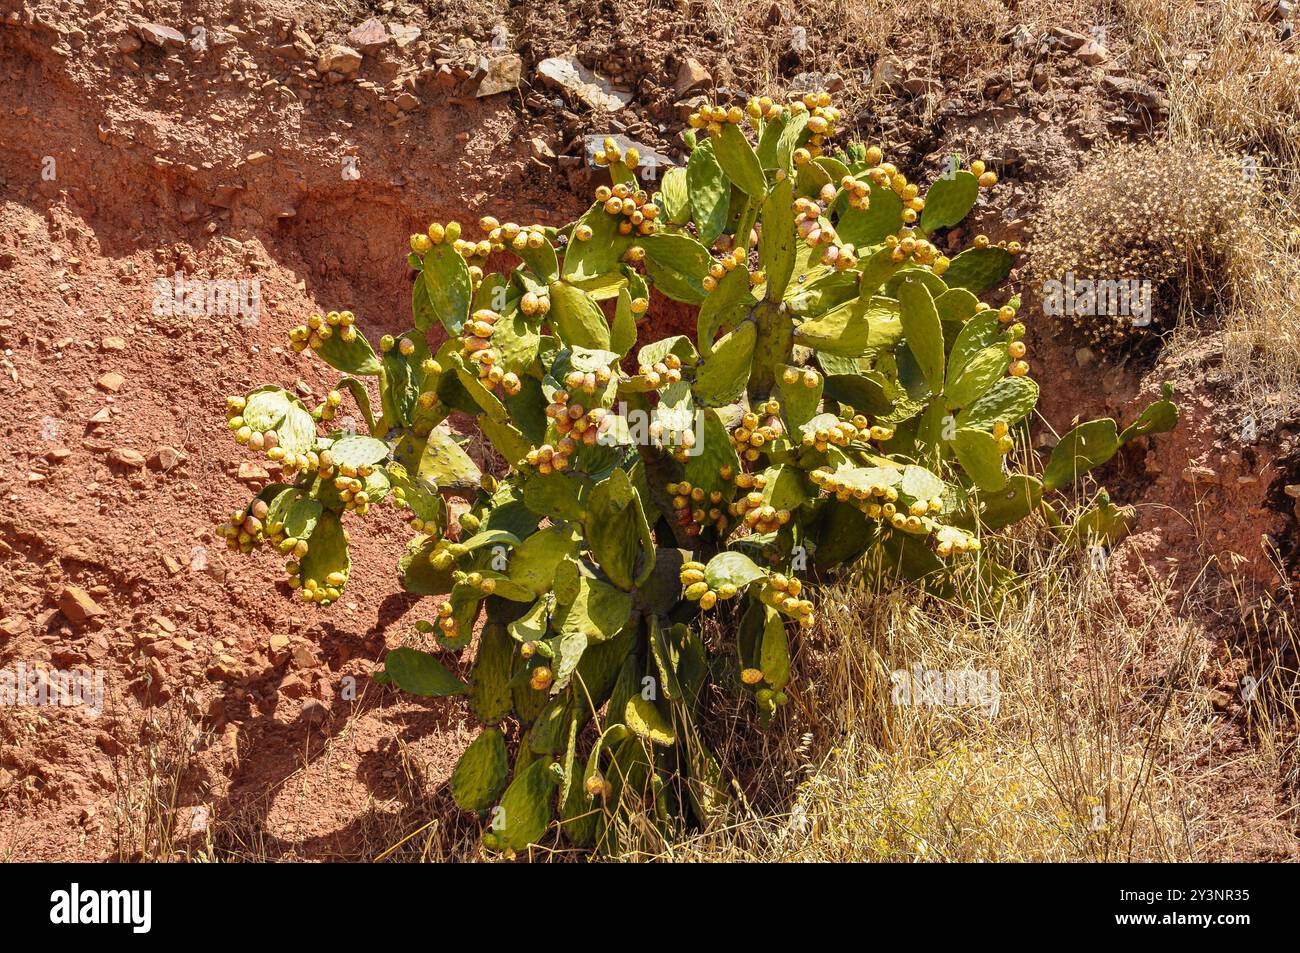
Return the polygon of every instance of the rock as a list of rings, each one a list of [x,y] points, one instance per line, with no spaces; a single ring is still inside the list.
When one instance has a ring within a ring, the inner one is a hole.
[[[1081,47],[1074,54],[1076,58],[1087,65],[1098,66],[1110,59],[1109,51],[1103,46],[1092,40],[1090,40]]]
[[[142,39],[156,46],[165,48],[182,49],[187,44],[184,35],[174,28],[155,23],[140,23],[133,26],[136,31]]]
[[[337,44],[332,44],[321,54],[317,62],[317,71],[323,74],[334,72],[346,77],[351,77],[358,74],[364,57],[358,51],[349,47]]]
[[[373,52],[383,47],[390,39],[389,33],[383,22],[377,18],[370,18],[352,29],[347,35],[348,44],[352,47],[365,52]]]
[[[1182,475],[1183,480],[1192,485],[1212,485],[1220,482],[1220,478],[1217,472],[1209,467],[1192,465],[1184,468]]]
[[[107,407],[103,407],[90,417],[86,421],[88,425],[100,425],[109,423],[111,420],[111,412]]]
[[[67,620],[75,625],[83,625],[103,615],[105,611],[86,591],[74,586],[65,586],[59,595],[58,608]]]
[[[290,640],[287,635],[278,633],[270,636],[269,643],[269,647],[271,655],[279,655],[287,651],[290,645]]]
[[[574,57],[551,57],[538,64],[537,71],[544,81],[567,91],[595,110],[616,111],[628,104],[632,97],[630,92],[615,89],[609,82],[593,73]]]
[[[0,620],[0,634],[7,638],[16,637],[25,633],[30,629],[31,623],[29,619],[24,616],[18,615],[12,615]]]
[[[1100,82],[1104,88],[1133,104],[1144,107],[1153,112],[1164,112],[1167,108],[1167,101],[1161,92],[1149,84],[1128,76],[1105,75]]]
[[[522,59],[518,54],[510,53],[493,57],[487,61],[485,74],[476,92],[478,98],[516,90],[520,84],[522,69]]]
[[[122,375],[115,372],[107,372],[99,377],[96,384],[102,389],[114,393],[119,392],[126,379]]]
[[[184,455],[172,447],[164,445],[159,447],[149,458],[148,465],[152,469],[164,472],[169,471],[179,465],[184,459]]]
[[[1015,49],[1020,50],[1033,45],[1036,41],[1034,34],[1028,27],[1023,24],[1017,24],[1007,38]]]
[[[550,161],[556,159],[556,154],[546,141],[537,136],[529,140],[529,145],[532,156],[540,161]]]
[[[110,462],[128,469],[139,469],[145,467],[146,461],[144,455],[133,449],[124,447],[118,447],[111,450],[108,458]]]
[[[389,24],[389,31],[395,46],[399,49],[405,49],[419,39],[421,32],[418,27],[404,24]]]
[[[265,152],[261,151],[255,151],[247,155],[244,160],[244,163],[249,166],[259,166],[271,161],[271,156]]]
[[[131,33],[122,33],[117,39],[116,44],[118,51],[124,55],[130,55],[140,50],[142,46],[142,42],[139,37]]]
[[[238,660],[227,654],[221,654],[209,665],[206,671],[208,676],[226,681],[238,681],[244,678],[246,673]]]
[[[1072,51],[1077,50],[1090,42],[1089,36],[1061,27],[1054,27],[1048,31],[1047,36],[1050,40]]]
[[[695,59],[688,57],[683,62],[679,68],[674,88],[677,97],[683,96],[710,88],[713,83],[712,77],[708,70]]]
[[[811,92],[836,92],[844,87],[843,78],[837,73],[811,72],[804,72],[793,77],[789,83],[788,90],[791,96],[799,96]],[[896,70],[898,70],[897,61],[890,65]],[[898,80],[902,78],[902,72],[898,71]]]
[[[116,336],[109,336],[101,339],[101,350],[108,352],[120,352],[125,350],[127,346],[127,342],[124,338]]]
[[[249,482],[256,481],[264,481],[269,479],[270,474],[265,468],[255,463],[248,461],[244,461],[240,463],[238,470],[238,480]]]
[[[401,111],[410,112],[418,108],[421,104],[420,98],[407,91],[404,91],[395,98],[395,104]]]
[[[1087,367],[1095,361],[1096,357],[1095,352],[1091,349],[1087,347],[1080,347],[1075,350],[1075,357],[1077,365],[1081,368]]]
[[[300,642],[292,648],[292,656],[295,665],[300,668],[312,668],[318,663],[318,659],[314,650],[307,642]]]

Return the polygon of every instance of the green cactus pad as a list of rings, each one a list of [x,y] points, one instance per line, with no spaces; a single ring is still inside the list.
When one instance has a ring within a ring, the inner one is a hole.
[[[951,381],[956,380],[967,362],[976,354],[1003,339],[997,310],[987,310],[977,313],[968,319],[955,339],[948,358],[947,379]]]
[[[450,336],[458,336],[469,316],[472,297],[472,287],[467,263],[449,241],[434,245],[424,257],[422,270],[415,280],[412,295],[412,303],[415,327],[421,331],[428,331],[436,321],[442,324]]]
[[[1115,421],[1109,417],[1082,423],[1065,434],[1054,448],[1044,470],[1043,481],[1045,489],[1058,489],[1071,483],[1088,470],[1109,460],[1121,446]]]
[[[474,664],[470,674],[470,705],[476,716],[486,725],[496,725],[510,713],[512,703],[510,685],[513,663],[514,643],[505,625],[497,622],[489,622],[483,627]]]
[[[970,248],[953,258],[943,278],[948,286],[964,288],[977,294],[995,287],[1007,277],[1015,263],[1015,258],[1011,253],[1000,247],[990,246],[985,248]]]
[[[300,400],[281,388],[269,386],[259,388],[248,395],[242,414],[246,425],[256,431],[275,430],[279,438],[279,446],[289,452],[304,453],[315,448],[317,439],[315,423],[310,413]]]
[[[735,551],[727,551],[715,555],[705,566],[705,580],[714,591],[724,585],[731,585],[741,589],[755,581],[766,577],[767,573],[746,556]]]
[[[966,407],[988,393],[1005,376],[1010,360],[1005,343],[999,343],[983,349],[972,356],[965,364],[954,380],[950,379],[945,392],[946,406],[950,409]]]
[[[420,458],[418,475],[441,489],[477,486],[481,478],[481,472],[448,431],[437,428],[430,433]]]
[[[385,658],[385,672],[389,680],[403,690],[424,697],[444,697],[468,692],[470,687],[451,673],[432,654],[407,647],[391,650]]]
[[[787,177],[775,185],[764,201],[761,213],[762,227],[759,246],[759,264],[766,276],[766,296],[769,301],[781,301],[792,277],[794,267],[796,242],[793,207],[793,182]]]
[[[651,743],[663,747],[672,746],[675,742],[675,735],[671,724],[654,702],[648,700],[637,694],[629,699],[624,709],[624,722],[633,733]]]
[[[335,465],[356,468],[377,464],[385,459],[390,451],[388,445],[381,440],[361,435],[349,435],[335,441],[330,445],[329,450]]]
[[[853,209],[846,210],[837,222],[837,231],[842,241],[865,247],[876,245],[884,241],[887,236],[897,234],[902,227],[903,202],[900,196],[891,189],[883,188],[872,182],[870,186],[868,210],[864,211]]]
[[[703,406],[717,407],[732,403],[740,397],[749,381],[757,333],[754,324],[746,322],[720,339],[711,353],[698,368],[692,392],[696,400]]]
[[[1141,436],[1172,431],[1178,423],[1178,409],[1172,401],[1173,389],[1172,384],[1164,383],[1162,398],[1150,404],[1131,425],[1123,430],[1119,437],[1121,443],[1126,443]]]
[[[759,668],[763,673],[766,684],[776,692],[782,689],[789,683],[791,659],[785,625],[780,614],[772,607],[764,606],[765,618],[759,656]]]
[[[533,473],[528,476],[524,484],[523,499],[526,506],[540,516],[569,521],[577,521],[583,518],[585,499],[590,490],[591,482],[580,474],[571,475],[555,472],[547,474]]]
[[[1000,420],[1010,428],[1027,417],[1037,404],[1039,393],[1039,384],[1027,377],[1007,377],[999,379],[996,384],[978,399],[971,403],[957,415],[957,426],[989,430]]]
[[[802,323],[795,330],[795,343],[829,354],[855,358],[874,350],[890,347],[902,334],[898,304],[891,299],[880,297],[868,299],[858,298],[836,307],[819,317]]]
[[[316,355],[331,366],[345,374],[365,376],[374,376],[379,373],[380,365],[379,357],[363,334],[358,332],[351,342],[344,341],[336,329],[315,351]]]
[[[604,315],[597,303],[588,293],[564,281],[555,281],[549,287],[551,306],[550,319],[561,336],[569,345],[593,348],[608,349],[610,344],[610,330]]]
[[[1043,485],[1036,477],[1020,474],[1010,476],[1004,486],[994,493],[980,493],[973,500],[980,524],[991,530],[996,530],[1015,523],[1038,510],[1043,494]]]
[[[726,226],[730,203],[731,187],[714,153],[713,140],[704,140],[693,150],[688,160],[686,172],[693,218],[696,224],[703,245],[711,245],[723,231]]]
[[[907,279],[898,288],[901,327],[909,348],[929,386],[931,393],[939,394],[944,388],[945,351],[942,325],[930,291],[920,282]]]
[[[598,579],[579,577],[575,598],[570,605],[564,606],[557,612],[560,634],[581,633],[591,642],[600,642],[614,637],[628,621],[632,607],[632,597],[627,593]]]
[[[567,245],[560,274],[566,281],[578,282],[599,277],[615,271],[622,256],[632,244],[632,236],[620,235],[618,228],[620,222],[625,221],[621,215],[612,215],[605,211],[602,203],[597,202],[579,219],[577,225],[590,227],[592,233],[589,239],[581,241],[572,238]]]
[[[420,536],[410,543],[406,554],[399,560],[398,567],[402,586],[406,591],[416,595],[433,596],[444,595],[450,592],[455,582],[451,569],[439,570],[430,563],[430,557],[436,548],[437,540],[430,537]]]
[[[926,234],[960,223],[968,214],[978,198],[979,186],[977,177],[967,170],[959,170],[950,178],[941,177],[932,184],[925,195],[925,205],[919,221],[920,230]]]
[[[514,550],[509,562],[509,577],[513,582],[530,590],[540,597],[550,591],[558,563],[566,557],[577,556],[579,545],[579,534],[576,527],[561,524],[550,526],[528,537]]]
[[[551,771],[551,761],[540,759],[530,763],[519,772],[506,790],[497,808],[492,813],[491,833],[495,836],[496,849],[522,850],[535,843],[544,836],[553,816],[552,799],[556,783]]]
[[[453,799],[462,810],[475,812],[487,810],[500,796],[506,785],[509,771],[508,755],[504,736],[498,727],[485,727],[465,750],[452,773],[450,784]]]
[[[1006,475],[1003,471],[1003,456],[998,448],[998,441],[987,431],[968,428],[958,428],[953,443],[953,449],[963,469],[981,490],[994,493],[1006,484]]]
[[[607,479],[597,484],[591,491],[584,520],[584,536],[592,556],[604,572],[616,586],[629,591],[653,569],[654,542],[637,494],[624,470],[615,469]],[[638,575],[638,562],[642,567]]]
[[[721,331],[733,328],[749,315],[755,302],[750,290],[749,274],[746,269],[737,267],[723,277],[701,305],[697,318],[697,340],[700,352],[708,357],[712,352],[715,336]]]
[[[766,194],[766,180],[758,157],[739,125],[727,123],[722,126],[721,135],[713,138],[715,156],[724,173],[742,191],[752,198],[762,200]]]
[[[677,226],[685,225],[691,218],[691,208],[686,169],[681,167],[675,167],[666,171],[661,182],[660,192],[661,200],[660,205],[669,222]]]
[[[632,297],[626,288],[620,289],[610,336],[610,349],[620,357],[628,353],[636,344],[638,333],[635,316],[632,311]]]

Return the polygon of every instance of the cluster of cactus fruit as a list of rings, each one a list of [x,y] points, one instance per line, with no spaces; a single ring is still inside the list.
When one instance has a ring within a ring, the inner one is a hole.
[[[1112,457],[1126,441],[1173,427],[1177,413],[1167,394],[1122,431],[1111,418],[1083,423],[1065,435],[1038,473],[1026,438],[1039,387],[1028,376],[1016,297],[999,307],[984,301],[1010,274],[1018,249],[982,241],[950,258],[938,253],[940,233],[962,221],[995,176],[977,162],[934,181],[923,195],[874,145],[826,153],[838,114],[827,95],[700,109],[685,136],[690,161],[665,173],[653,195],[639,185],[636,154],[609,141],[595,159],[611,176],[579,220],[559,229],[482,220],[483,241],[464,240],[456,222],[411,237],[414,329],[373,349],[365,335],[321,332],[354,326],[349,311],[310,322],[291,336],[337,370],[369,433],[317,432],[325,412],[274,386],[230,400],[231,425],[251,448],[256,433],[283,473],[222,530],[245,553],[268,539],[291,558],[288,583],[322,606],[338,598],[350,570],[343,514],[387,502],[407,509],[415,535],[398,569],[409,592],[441,598],[435,621],[417,623],[437,651],[405,647],[390,652],[377,679],[425,697],[464,694],[483,727],[450,778],[455,801],[484,818],[486,847],[517,852],[558,829],[571,843],[616,853],[633,815],[664,827],[709,822],[728,802],[721,766],[701,738],[713,685],[751,696],[764,725],[792,696],[789,635],[815,623],[815,581],[842,568],[955,592],[966,578],[1005,584],[985,534],[1037,513],[1070,538],[1114,536],[1129,518],[1105,498],[1069,527],[1043,497]],[[649,340],[651,292],[698,308],[696,334]],[[482,473],[447,422],[455,412],[471,416],[509,466],[495,475]],[[444,661],[478,634],[476,657],[464,681]],[[712,610],[726,625],[702,627],[701,612]],[[494,254],[504,270],[484,271]]]

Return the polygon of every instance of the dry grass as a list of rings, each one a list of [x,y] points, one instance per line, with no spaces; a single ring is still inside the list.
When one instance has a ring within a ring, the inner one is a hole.
[[[916,861],[1094,861],[1185,860],[1199,856],[1204,827],[1188,752],[1202,750],[1211,732],[1209,707],[1197,687],[1209,647],[1160,600],[1138,619],[1120,609],[1104,576],[1059,549],[1045,557],[1039,541],[1024,547],[1020,558],[1030,561],[1022,588],[1003,605],[961,606],[907,590],[883,593],[848,585],[825,594],[826,618],[802,651],[792,721],[779,735],[782,748],[763,761],[747,760],[749,790],[788,790],[798,781],[793,804],[779,812],[741,812],[727,824],[676,845],[662,857],[681,860]],[[919,665],[926,670],[995,672],[1000,692],[996,715],[974,704],[931,707],[895,703],[890,673]]]

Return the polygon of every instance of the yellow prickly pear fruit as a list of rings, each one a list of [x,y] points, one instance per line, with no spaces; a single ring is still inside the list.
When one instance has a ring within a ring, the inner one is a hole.
[[[433,243],[427,235],[417,233],[410,236],[410,244],[411,250],[417,254],[422,255],[426,254],[432,247]]]
[[[718,597],[716,592],[710,590],[703,593],[699,600],[701,608],[707,610],[713,608],[717,601]]]
[[[541,691],[545,691],[550,687],[554,680],[554,674],[550,668],[546,666],[540,666],[533,670],[530,679],[530,685],[534,690]]]
[[[741,676],[742,682],[747,685],[756,685],[762,682],[764,678],[763,672],[755,668],[747,668],[742,671]]]

